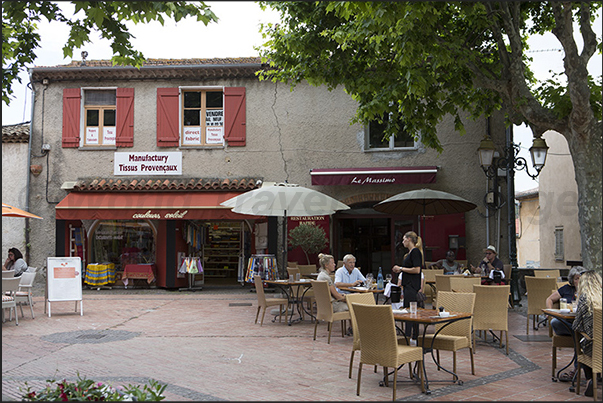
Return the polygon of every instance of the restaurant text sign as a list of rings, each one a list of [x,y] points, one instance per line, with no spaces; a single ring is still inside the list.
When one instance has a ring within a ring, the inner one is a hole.
[[[114,152],[114,175],[182,175],[182,152]]]

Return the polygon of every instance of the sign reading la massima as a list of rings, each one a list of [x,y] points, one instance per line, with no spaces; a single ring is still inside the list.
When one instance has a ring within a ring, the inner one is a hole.
[[[143,175],[182,175],[182,152],[114,152],[114,175],[130,175],[134,174]]]

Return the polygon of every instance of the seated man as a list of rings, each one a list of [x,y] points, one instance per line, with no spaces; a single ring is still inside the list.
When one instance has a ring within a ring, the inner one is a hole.
[[[352,254],[346,254],[343,259],[344,263],[343,267],[337,269],[335,273],[335,280],[334,282],[338,292],[346,294],[350,292],[340,290],[340,287],[350,287],[359,286],[363,285],[366,280],[358,268],[355,267],[356,259]]]
[[[429,268],[432,269],[444,269],[443,274],[448,275],[458,274],[462,274],[464,269],[461,264],[454,260],[456,256],[454,250],[448,250],[445,259],[441,259],[432,264]]]
[[[502,261],[497,258],[497,254],[496,249],[493,245],[490,245],[484,250],[485,254],[484,258],[477,267],[470,265],[471,271],[474,273],[479,274],[490,277],[490,279],[494,279],[494,273],[491,275],[492,270],[499,271],[501,274],[501,279],[504,278],[504,265]],[[487,284],[489,280],[483,280],[481,284]]]

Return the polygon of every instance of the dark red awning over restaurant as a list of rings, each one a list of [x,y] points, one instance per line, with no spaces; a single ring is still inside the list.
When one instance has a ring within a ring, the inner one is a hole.
[[[361,185],[384,184],[417,184],[436,183],[437,166],[422,166],[420,167],[398,167],[354,168],[322,169],[311,169],[312,185]]]

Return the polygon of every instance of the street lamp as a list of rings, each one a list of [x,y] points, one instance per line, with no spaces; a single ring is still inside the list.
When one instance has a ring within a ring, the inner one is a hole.
[[[515,171],[525,170],[528,176],[534,179],[539,175],[545,164],[548,148],[544,139],[538,137],[534,139],[530,152],[535,173],[530,172],[526,159],[522,157],[517,156],[520,150],[519,145],[513,143],[513,136],[512,127],[507,127],[506,132],[506,146],[503,155],[495,159],[495,153],[496,149],[493,142],[490,137],[485,136],[480,143],[478,150],[480,165],[488,179],[497,179],[499,169],[505,171],[507,176],[508,216],[509,257],[512,268],[511,271],[511,289],[514,305],[518,305],[521,298],[519,290],[519,274],[517,266],[516,230],[515,226],[514,179]]]

